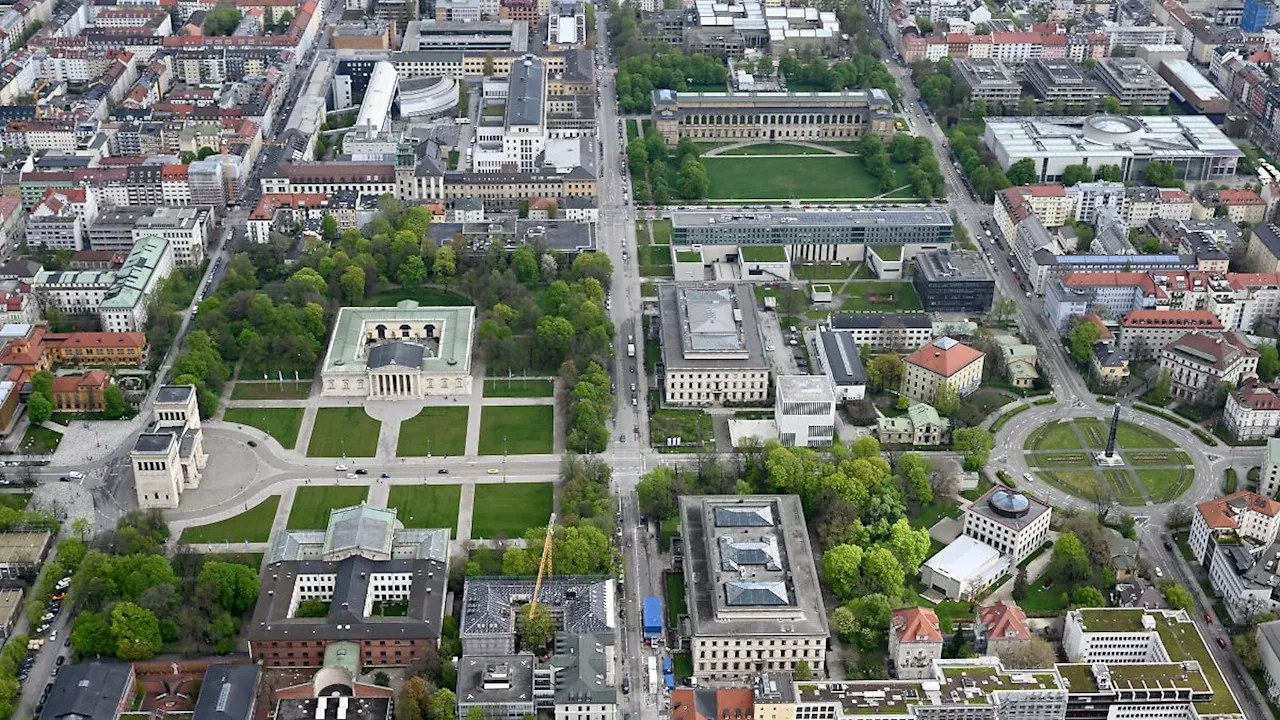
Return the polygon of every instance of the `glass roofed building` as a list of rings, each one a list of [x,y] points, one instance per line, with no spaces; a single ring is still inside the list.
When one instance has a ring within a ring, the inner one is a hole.
[[[823,676],[828,625],[799,497],[793,495],[778,496],[682,496],[681,513],[685,550],[683,558],[689,619],[690,645],[695,677],[705,680],[749,678],[760,672],[793,671],[799,662],[807,662],[815,676]]]
[[[423,659],[427,646],[438,646],[447,590],[449,529],[404,529],[394,510],[362,505],[332,510],[326,531],[292,530],[279,533],[273,540],[248,636],[251,658],[272,667],[328,667],[324,657],[329,647],[342,643],[358,656],[350,660],[359,668],[408,665]]]
[[[1202,181],[1233,176],[1243,152],[1207,117],[1195,115],[1137,117],[1110,115],[1095,115],[1086,117],[1034,118],[996,118],[987,122],[984,141],[995,153],[1002,169],[1006,170],[1015,162],[1028,157],[1035,162],[1038,182],[1060,182],[1065,166],[1084,163],[1095,170],[1106,164],[1120,167],[1122,181],[1139,179],[1145,166],[1152,161],[1172,164],[1177,178],[1189,181]]]

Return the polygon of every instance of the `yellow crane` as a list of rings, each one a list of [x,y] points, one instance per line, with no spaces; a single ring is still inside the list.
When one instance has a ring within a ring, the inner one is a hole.
[[[552,547],[556,515],[552,512],[546,531],[545,539],[534,590],[528,612],[532,615],[533,607],[537,605],[544,576],[550,576],[552,568]]]

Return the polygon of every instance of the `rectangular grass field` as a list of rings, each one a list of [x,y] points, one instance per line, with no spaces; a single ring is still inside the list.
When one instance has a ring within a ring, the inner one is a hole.
[[[707,156],[701,159],[709,175],[709,199],[752,199],[767,200],[865,198],[877,196],[882,192],[876,179],[867,172],[861,158],[852,156],[762,157]]]
[[[1104,470],[1104,475],[1110,487],[1115,500],[1125,506],[1140,506],[1145,505],[1145,499],[1141,489],[1137,487],[1128,470],[1114,469]]]
[[[304,408],[227,408],[223,417],[223,421],[249,425],[264,431],[273,437],[286,449],[295,448],[304,412]]]
[[[1188,467],[1175,470],[1140,469],[1135,472],[1150,496],[1153,502],[1160,503],[1168,502],[1176,498],[1186,491],[1190,485],[1195,471]]]
[[[368,416],[361,407],[325,407],[317,409],[316,416],[307,451],[308,457],[373,457],[376,453],[381,422]]]
[[[309,381],[295,382],[291,379],[283,383],[277,382],[256,382],[237,381],[233,387],[231,400],[282,400],[305,399],[309,397],[311,384]]]
[[[368,496],[368,486],[305,486],[297,488],[287,523],[287,529],[299,529],[322,530],[327,527],[331,510],[360,504]]]
[[[554,397],[554,381],[549,379],[491,378],[484,382],[483,397],[506,398],[523,398]]]
[[[246,511],[235,516],[214,523],[186,528],[181,535],[180,541],[187,544],[206,543],[260,542],[267,542],[281,496],[273,495]]]
[[[433,406],[424,408],[414,417],[402,422],[397,445],[397,457],[456,456],[465,454],[468,424],[469,408],[464,406]]]
[[[479,455],[501,455],[505,453],[510,455],[551,453],[553,449],[554,429],[554,406],[550,405],[532,406],[485,406],[482,411],[479,444]]]
[[[846,284],[843,291],[847,296],[842,305],[842,310],[853,312],[919,311],[922,307],[915,290],[910,282],[880,281],[853,281]]]
[[[391,487],[387,506],[398,511],[397,518],[407,528],[450,528],[452,538],[456,538],[461,489],[460,485],[427,485],[419,486],[397,485]]]
[[[475,486],[474,506],[471,533],[471,539],[494,538],[500,535],[509,538],[521,538],[528,529],[545,527],[553,508],[553,487],[551,483],[504,483],[500,484],[479,484]]]

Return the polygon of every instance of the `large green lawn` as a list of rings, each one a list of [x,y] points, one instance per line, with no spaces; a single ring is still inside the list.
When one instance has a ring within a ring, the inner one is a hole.
[[[310,395],[310,381],[296,382],[290,380],[282,383],[278,382],[237,381],[233,387],[231,400],[284,400],[305,399]]]
[[[842,310],[852,312],[880,312],[921,310],[922,306],[915,290],[910,282],[883,281],[851,281],[844,286],[843,293],[847,296],[842,305]]]
[[[472,539],[503,537],[520,539],[529,528],[544,527],[549,520],[553,507],[553,487],[551,483],[505,483],[501,484],[476,484],[471,534]]]
[[[360,304],[364,306],[392,307],[407,299],[416,300],[421,306],[465,306],[474,304],[468,299],[456,293],[433,287],[419,287],[417,288],[398,288],[385,290],[366,297]]]
[[[523,398],[552,397],[554,393],[554,381],[546,379],[495,378],[484,381],[483,397],[506,398]]]
[[[63,437],[59,432],[35,425],[30,425],[20,444],[20,452],[31,454],[50,454],[56,451]]]
[[[464,406],[434,406],[423,408],[417,416],[403,422],[400,427],[397,449],[397,457],[456,456],[465,454],[468,422],[469,408]]]
[[[287,524],[287,529],[302,529],[323,530],[328,526],[329,516],[332,509],[358,505],[367,498],[368,486],[305,486],[296,489]]]
[[[376,453],[381,422],[368,416],[361,407],[326,407],[318,408],[307,451],[309,457],[373,457]]]
[[[717,156],[744,156],[767,155],[832,155],[832,151],[825,149],[806,146],[781,143],[764,143],[727,149],[720,152]]]
[[[485,406],[482,411],[479,444],[479,455],[508,455],[552,453],[553,449],[554,433],[554,407],[550,405],[531,406]]]
[[[1160,503],[1168,502],[1178,497],[1189,488],[1195,472],[1190,466],[1174,470],[1166,469],[1140,469],[1136,471],[1139,478],[1147,490],[1153,502]]]
[[[881,192],[878,182],[867,173],[861,158],[850,156],[771,157],[709,156],[702,159],[710,180],[708,198],[713,199],[750,199],[767,200],[865,198],[878,196]]]
[[[1071,422],[1067,421],[1039,427],[1033,431],[1023,445],[1026,450],[1039,452],[1050,450],[1080,450],[1081,446]]]
[[[180,541],[189,544],[204,543],[267,542],[278,507],[281,496],[273,495],[245,512],[218,522],[186,528],[181,535]]]
[[[652,220],[652,242],[656,245],[669,245],[671,241],[672,230],[671,221],[667,219]]]
[[[450,528],[452,538],[456,538],[461,489],[460,485],[429,485],[417,486],[397,485],[391,487],[387,506],[398,510],[398,519],[407,528]]]
[[[304,412],[304,408],[227,408],[223,417],[224,421],[249,425],[264,431],[273,437],[285,448],[291,449],[295,447]]]

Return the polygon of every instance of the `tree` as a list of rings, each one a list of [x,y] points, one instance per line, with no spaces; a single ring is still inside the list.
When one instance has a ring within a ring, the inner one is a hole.
[[[229,612],[240,613],[252,606],[256,601],[259,589],[259,577],[254,569],[244,564],[213,561],[208,561],[202,568],[197,580],[197,585],[208,590],[216,602]]]
[[[1044,639],[1038,636],[1033,636],[1028,640],[1021,643],[1004,643],[1009,647],[998,654],[1006,668],[1027,669],[1052,668],[1057,661],[1057,655],[1052,645]]]
[[[1086,164],[1078,164],[1064,167],[1061,183],[1065,186],[1072,186],[1078,183],[1085,182],[1091,182],[1094,178],[1094,171]]]
[[[453,691],[446,688],[439,688],[432,696],[427,713],[429,720],[455,720],[457,699]]]
[[[989,322],[994,325],[1007,326],[1017,313],[1017,306],[1016,301],[1009,297],[999,297],[993,303],[992,309],[989,315]]]
[[[807,660],[801,660],[793,667],[793,676],[796,681],[803,682],[813,680],[813,675],[812,670]]]
[[[1195,605],[1193,596],[1185,587],[1173,582],[1166,582],[1161,585],[1161,591],[1168,606],[1173,609],[1179,609],[1189,611],[1193,611]]]
[[[904,366],[901,356],[891,353],[874,357],[866,366],[868,379],[873,388],[877,390],[897,389],[901,380]]]
[[[340,238],[340,230],[336,219],[330,214],[326,213],[322,219],[321,227],[322,235],[327,242],[334,243]]]
[[[1097,322],[1087,321],[1079,321],[1072,329],[1069,336],[1070,353],[1073,361],[1079,366],[1089,362],[1093,355],[1093,350],[1102,335],[1102,329]]]
[[[949,416],[960,408],[960,399],[958,391],[954,385],[949,382],[944,381],[939,384],[936,391],[934,402],[934,406],[940,415],[945,416]]]
[[[905,572],[913,575],[917,573],[921,564],[928,558],[931,542],[929,532],[926,528],[914,529],[906,517],[898,519],[891,527],[889,545],[900,562]]]
[[[1091,576],[1093,567],[1078,537],[1075,533],[1068,532],[1061,535],[1054,545],[1050,567],[1056,577],[1066,582],[1075,582],[1085,580]]]
[[[540,277],[540,270],[537,255],[527,246],[523,245],[514,251],[511,257],[511,267],[518,281],[526,285],[531,286],[537,283]]]
[[[1142,170],[1143,179],[1147,184],[1159,187],[1177,187],[1182,185],[1177,176],[1177,171],[1172,164],[1160,162],[1149,162]]]
[[[432,271],[438,281],[442,283],[447,289],[451,280],[457,272],[457,259],[454,249],[450,246],[446,245],[438,249],[435,256],[432,267]]]
[[[490,52],[485,55],[483,67],[483,75],[486,77],[491,77],[494,73],[494,57],[492,52]]]
[[[1274,343],[1261,343],[1258,348],[1258,359],[1257,372],[1259,379],[1266,383],[1271,383],[1280,373],[1280,353]]]
[[[554,631],[554,624],[548,607],[544,604],[535,604],[531,603],[518,610],[518,626],[521,648],[526,651],[533,652],[539,651],[548,647],[552,639]]]
[[[121,389],[113,383],[109,385],[104,391],[104,400],[103,415],[108,419],[119,419],[124,417],[129,414],[130,408]]]
[[[881,546],[865,551],[862,563],[862,574],[874,591],[881,593],[888,597],[896,598],[901,595],[905,580],[905,571],[895,555],[888,549]]]
[[[954,430],[952,436],[952,449],[963,454],[966,470],[975,471],[980,470],[986,466],[988,457],[995,444],[994,439],[989,431],[982,427],[974,426]]]
[[[1242,663],[1251,673],[1261,668],[1261,662],[1257,642],[1256,632],[1251,631],[1237,634],[1232,640],[1232,647]]]
[[[29,398],[27,404],[28,413],[32,423],[37,425],[50,419],[54,409],[53,403],[48,397],[41,393],[33,393]]]
[[[485,720],[484,711],[478,706],[472,706],[468,711],[465,720]],[[588,8],[592,7],[589,3]]]
[[[1123,111],[1123,106],[1119,100],[1113,96],[1107,96],[1103,98],[1102,107],[1104,113],[1111,114],[1118,114]]]
[[[204,34],[210,36],[229,36],[241,19],[241,12],[233,7],[216,7],[207,11],[202,28]]]
[[[71,642],[77,654],[82,658],[101,656],[114,656],[116,648],[116,641],[112,633],[111,624],[103,614],[95,612],[81,611],[76,617],[71,633]]]
[[[1168,403],[1172,388],[1172,383],[1171,376],[1168,370],[1161,370],[1157,380],[1144,398],[1154,405],[1164,405]]]
[[[1013,587],[1011,592],[1012,598],[1016,601],[1021,601],[1025,599],[1028,591],[1025,568],[1019,567],[1016,573]]]
[[[603,286],[608,284],[612,275],[612,264],[608,255],[602,252],[584,252],[577,255],[571,267],[571,273],[576,278],[595,278]]]
[[[428,273],[425,263],[421,256],[416,254],[410,256],[406,261],[401,264],[397,272],[397,278],[401,285],[407,288],[420,287],[426,280]]]
[[[705,198],[709,188],[709,178],[704,165],[694,155],[686,155],[682,162],[677,178],[677,190],[682,198],[692,200]]]
[[[47,370],[42,370],[34,373],[31,379],[33,391],[51,398],[54,379],[53,373]]]
[[[111,633],[116,640],[115,656],[124,661],[144,660],[153,656],[158,652],[162,644],[159,621],[153,613],[131,602],[120,602],[111,611]]]
[[[355,265],[351,265],[344,271],[339,280],[339,284],[342,290],[344,300],[347,305],[359,305],[364,297],[366,285],[366,276],[362,267]]]
[[[1072,589],[1070,597],[1072,605],[1076,607],[1088,608],[1097,607],[1105,607],[1106,603],[1105,599],[1102,593],[1098,588],[1088,585],[1080,585]]]
[[[1191,509],[1188,505],[1179,503],[1173,506],[1165,516],[1165,524],[1167,528],[1173,529],[1184,528],[1191,524],[1193,516]]]
[[[862,547],[848,544],[840,544],[826,551],[823,556],[823,568],[826,579],[836,596],[842,599],[847,599],[855,596],[864,554]]]
[[[1121,168],[1117,165],[1103,165],[1099,166],[1095,174],[1096,179],[1111,182],[1121,182]]]
[[[1024,158],[1012,164],[1005,172],[1005,175],[1014,186],[1030,184],[1038,180],[1038,175],[1034,160],[1030,158]]]

